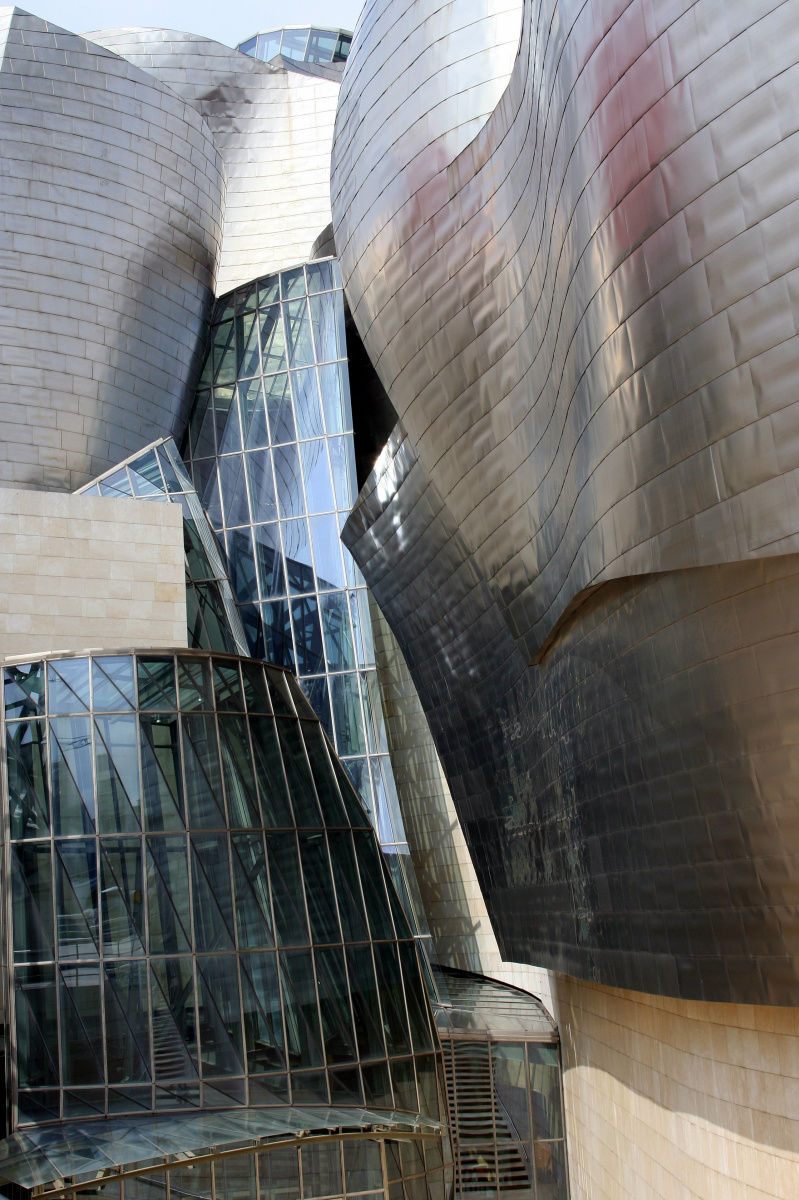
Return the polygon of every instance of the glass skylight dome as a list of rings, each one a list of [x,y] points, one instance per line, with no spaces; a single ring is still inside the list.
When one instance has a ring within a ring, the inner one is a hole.
[[[279,55],[290,60],[324,64],[346,62],[352,40],[352,33],[344,30],[303,26],[291,26],[261,32],[236,47],[239,51],[264,61],[270,61]]]

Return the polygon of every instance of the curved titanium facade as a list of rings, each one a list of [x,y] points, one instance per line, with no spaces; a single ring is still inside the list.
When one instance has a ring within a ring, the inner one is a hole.
[[[353,44],[342,93],[334,150],[332,187],[335,234],[347,295],[364,342],[425,466],[456,520],[526,659],[536,657],[571,602],[587,588],[608,578],[793,552],[797,547],[799,504],[796,499],[797,268],[795,147],[799,129],[794,3],[771,0],[733,10],[720,1],[651,7],[640,0],[566,5],[555,0],[526,0],[520,48],[507,90],[477,138],[457,156],[452,135],[390,104],[391,84],[413,74],[416,43],[432,3],[407,9],[386,0],[370,7]],[[441,35],[430,50],[445,78],[451,50]],[[389,181],[383,161],[413,163]],[[366,74],[383,80],[385,100],[367,87]],[[369,121],[356,119],[368,99]],[[382,36],[393,19],[394,39]]]
[[[338,70],[282,59],[276,67],[208,39],[172,30],[122,29],[97,32],[89,36],[169,86],[206,120],[224,162],[227,182],[224,232],[216,293],[221,294],[258,276],[305,260],[315,239],[330,220],[329,156],[340,83]],[[323,77],[328,69],[334,78]]]
[[[209,314],[220,244],[224,185],[222,163],[209,130],[197,113],[166,87],[113,54],[17,9],[0,9],[0,245],[3,272],[0,287],[0,485],[71,491],[154,439],[180,431],[197,377],[197,348]]]
[[[440,1091],[440,1053],[414,944],[368,819],[292,675],[247,659],[180,650],[174,654],[110,654],[58,658],[5,668],[4,694],[8,792],[12,1017],[12,1128],[105,1117],[238,1108],[252,1110],[315,1105],[396,1110],[438,1118],[446,1109]],[[440,1143],[419,1160],[421,1172],[442,1169]]]
[[[506,93],[476,139],[456,157],[440,128],[398,123],[375,98],[370,110],[368,155],[356,113],[365,61],[381,54],[380,21],[395,17],[413,43],[415,14],[378,4],[355,38],[345,81],[334,153],[334,227],[348,298],[367,347],[402,420],[344,535],[400,641],[433,729],[504,956],[618,986],[693,998],[799,1004],[799,942],[793,914],[799,879],[799,845],[793,811],[797,684],[794,623],[799,505],[794,498],[795,340],[794,224],[795,6],[772,3],[734,11],[718,3],[701,6],[589,3],[579,8],[527,0],[519,52]],[[416,166],[385,186],[362,166],[411,138]],[[410,66],[400,43],[381,68],[398,79]]]

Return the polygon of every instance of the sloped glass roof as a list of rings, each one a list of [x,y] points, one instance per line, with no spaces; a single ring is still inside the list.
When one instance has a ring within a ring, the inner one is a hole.
[[[450,1005],[434,1005],[437,1027],[442,1038],[465,1038],[484,1037],[490,1040],[508,1038],[553,1042],[558,1042],[557,1026],[536,997],[512,986],[477,975],[446,970],[444,974]]]

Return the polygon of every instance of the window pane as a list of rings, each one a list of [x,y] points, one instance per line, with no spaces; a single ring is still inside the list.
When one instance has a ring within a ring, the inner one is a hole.
[[[300,871],[295,834],[279,834],[267,833],[267,841],[270,878],[278,946],[284,946],[309,944],[309,940],[304,902],[304,892]]]
[[[557,1047],[543,1044],[528,1044],[529,1079],[533,1119],[533,1133],[536,1138],[563,1138],[563,1125],[560,1088],[560,1072]]]
[[[228,527],[244,525],[250,521],[250,515],[245,478],[243,457],[240,453],[235,455],[222,457],[219,461],[219,470],[220,486],[225,517],[225,522]]]
[[[194,828],[224,828],[225,824],[219,756],[215,721],[212,715],[184,715],[182,719],[184,764],[186,773],[187,803],[189,825]]]
[[[156,831],[183,828],[183,798],[177,716],[141,716],[141,748],[144,803],[147,827]]]
[[[238,379],[246,378],[260,374],[260,365],[258,332],[258,324],[255,312],[251,310],[238,315],[235,319],[236,328]]]
[[[332,270],[332,265],[330,261],[322,261],[307,264],[306,270],[308,290],[311,294],[332,289],[334,285]],[[318,31],[314,31],[316,35],[326,37],[331,36],[335,43],[335,35],[322,34]]]
[[[106,1027],[105,1042],[108,1070],[108,1081],[113,1084],[147,1080],[151,1077],[150,1062],[149,1009],[147,990],[147,970],[145,962],[126,962],[106,965],[104,994]]]
[[[48,709],[51,714],[64,713],[83,713],[90,707],[89,690],[89,660],[85,658],[60,660],[57,665],[48,663],[48,686],[49,694]]]
[[[58,1054],[58,1027],[55,970],[53,966],[19,968],[16,972],[16,985],[15,989],[16,1009],[17,1066],[20,1087],[52,1086],[59,1083]]]
[[[269,445],[269,437],[262,385],[260,378],[244,382],[240,382],[238,386],[244,447],[248,449]]]
[[[265,401],[268,413],[269,429],[272,443],[276,445],[296,440],[295,424],[287,374],[279,374],[264,380]]]
[[[360,694],[357,674],[352,674],[334,675],[330,676],[331,697],[338,752],[340,756],[361,755],[367,753],[363,730],[360,703]]]
[[[297,60],[303,60],[310,31],[307,27],[302,29],[284,29],[281,47],[281,53],[284,57]]]
[[[152,997],[153,1051],[154,1074],[156,1079],[189,1079],[197,1075],[196,1017],[192,960],[188,958],[173,958],[162,960],[153,960],[151,966]]]
[[[67,1085],[102,1084],[104,1075],[102,1057],[103,1042],[99,966],[67,967],[60,970],[61,1043],[62,1051],[62,1082]]]
[[[260,335],[263,373],[267,375],[285,369],[285,344],[281,312],[279,303],[260,310]]]
[[[283,305],[286,317],[287,339],[290,366],[295,367],[310,365],[314,362],[313,344],[311,334],[311,325],[308,309],[308,302],[304,298],[299,300],[291,300]]]
[[[169,657],[161,659],[137,658],[138,676],[139,707],[143,709],[158,710],[176,710],[176,699],[173,658]]]
[[[386,1053],[383,1039],[383,1024],[380,1016],[377,988],[371,950],[370,946],[347,946],[346,952],[359,1054],[361,1059],[380,1058]]]
[[[242,973],[241,977],[244,1018],[244,1032],[248,1071],[253,1072],[285,1069],[284,1039],[277,970],[276,954],[244,954],[241,959]]]
[[[244,1062],[237,963],[236,957],[231,955],[198,958],[199,1008],[199,1027],[201,1048],[202,1072],[205,1078],[229,1075],[243,1075]]]
[[[305,518],[281,523],[281,529],[286,565],[287,579],[289,591],[294,594],[315,591],[315,578],[313,570],[308,523]]]
[[[283,995],[289,1065],[293,1067],[322,1066],[323,1060],[312,955],[309,950],[293,950],[280,955],[281,975],[281,988]]]
[[[195,941],[199,951],[233,950],[235,945],[233,930],[234,924],[227,837],[223,835],[192,836],[192,878],[193,888]]]
[[[246,718],[232,715],[219,715],[219,724],[224,778],[230,825],[234,827],[247,828],[258,827],[261,823],[257,800],[254,774]]]
[[[302,439],[322,437],[324,433],[317,375],[314,367],[303,370],[291,372],[291,380],[296,416],[298,437]]]
[[[282,518],[299,516],[305,512],[305,506],[297,445],[276,447],[274,455],[275,480],[280,514]]]
[[[129,656],[108,657],[93,658],[92,663],[93,703],[95,712],[112,711],[128,711],[135,706],[135,695],[133,671],[133,659]]]
[[[325,643],[329,670],[333,671],[352,670],[356,666],[350,627],[348,597],[346,592],[334,592],[320,596]]]
[[[356,475],[353,451],[349,437],[330,437],[328,442],[334,481],[337,508],[348,512],[352,509],[357,493]]]
[[[102,839],[100,855],[100,891],[102,903],[103,952],[106,957],[136,957],[144,955],[144,889],[142,843],[140,838]]]
[[[240,451],[242,446],[236,397],[234,387],[214,388],[214,406],[218,453],[225,454]]]
[[[4,671],[4,699],[6,720],[27,716],[34,716],[45,711],[44,676],[44,663],[37,663],[8,667]]]
[[[272,458],[270,450],[261,450],[245,455],[251,497],[252,519],[255,523],[275,520],[278,516],[272,472]]]
[[[310,297],[310,306],[317,361],[321,363],[346,357],[346,344],[343,303],[340,292],[328,292]]]
[[[308,512],[313,513],[325,513],[335,508],[330,470],[324,439],[303,442],[300,446]]]
[[[294,655],[288,603],[284,599],[262,604],[262,611],[266,658],[271,662],[289,669],[294,669]]]
[[[314,595],[291,599],[291,611],[294,634],[297,671],[301,674],[321,674],[325,669],[317,601]]]
[[[42,961],[53,958],[53,896],[51,847],[48,843],[13,846],[11,850],[12,921],[13,927],[14,959],[17,963]]]
[[[237,603],[247,603],[258,599],[257,583],[253,556],[251,528],[246,528],[233,530],[227,534],[227,551],[231,584]]]
[[[274,720],[269,717],[251,716],[250,721],[255,769],[259,787],[262,817],[265,826],[277,828],[293,826],[293,818],[288,799],[281,758],[278,746]]]
[[[11,838],[29,838],[46,836],[49,828],[49,813],[45,721],[24,721],[6,726],[10,826]]]
[[[254,531],[256,560],[260,582],[261,595],[264,599],[285,594],[286,587],[278,523],[255,526]]]
[[[191,927],[188,881],[189,872],[185,837],[151,837],[147,839],[147,896],[149,920],[150,954],[155,955],[188,953],[191,947],[190,931]]]
[[[341,938],[335,906],[335,900],[325,838],[323,832],[299,833],[300,851],[311,927],[312,941],[316,944],[340,942]]]
[[[54,833],[64,835],[91,833],[94,828],[95,804],[92,759],[90,718],[86,717],[58,718],[50,722],[50,759]]]
[[[262,833],[236,834],[232,840],[232,854],[236,920],[239,947],[255,949],[271,948],[274,944],[271,927],[271,911],[264,844]]]
[[[99,832],[139,832],[141,825],[139,770],[136,717],[132,713],[95,717],[95,764],[97,784],[97,812]]]

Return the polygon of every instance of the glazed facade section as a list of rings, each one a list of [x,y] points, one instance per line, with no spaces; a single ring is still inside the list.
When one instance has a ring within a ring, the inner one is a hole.
[[[224,162],[227,183],[224,228],[216,294],[224,293],[267,271],[277,270],[305,259],[316,237],[331,220],[329,160],[341,68],[283,57],[274,66],[208,39],[174,30],[127,29],[94,32],[89,37],[159,80],[196,110],[209,127]]]
[[[528,0],[517,59],[503,98],[472,143],[457,155],[440,125],[390,121],[376,96],[370,108],[368,153],[353,115],[378,71],[381,25],[399,6],[377,5],[353,42],[334,151],[334,222],[346,291],[360,331],[402,420],[344,535],[400,643],[425,706],[505,958],[530,962],[607,984],[692,998],[797,1004],[799,946],[792,916],[799,849],[790,807],[796,741],[793,600],[799,506],[794,498],[795,334],[791,222],[798,192],[791,166],[795,109],[786,99],[796,77],[793,4],[658,6],[594,3],[576,9]],[[397,80],[431,11],[415,8],[381,70]],[[414,166],[388,181],[363,165],[397,142]]]
[[[290,675],[248,660],[186,652],[176,655],[118,655],[55,659],[5,668],[5,700],[10,841],[13,1106],[16,1127],[68,1119],[187,1110],[311,1104],[406,1110],[439,1118],[436,1041],[415,947],[366,815],[340,765],[331,757],[317,721]]]
[[[795,143],[799,122],[793,98],[798,72],[794,4],[769,0],[741,7],[685,0],[654,10],[640,0],[567,6],[558,0],[526,0],[519,53],[506,92],[475,140],[455,156],[452,136],[392,107],[367,88],[367,76],[382,79],[385,95],[410,71],[417,31],[433,25],[434,2],[407,11],[385,2],[372,6],[353,45],[339,111],[332,186],[336,241],[350,304],[372,360],[527,660],[537,657],[558,621],[584,589],[609,578],[794,552],[799,526],[796,484],[796,203]],[[401,28],[390,46],[381,34],[389,17]],[[397,164],[392,180],[370,167],[376,161]],[[350,119],[369,96],[369,125]],[[441,73],[447,70],[447,40],[437,39]]]
[[[4,262],[0,302],[0,484],[71,491],[155,438],[180,431],[197,380],[197,348],[209,316],[222,232],[224,185],[222,162],[207,125],[180,97],[115,55],[18,9],[0,9],[0,189],[0,248]]]

